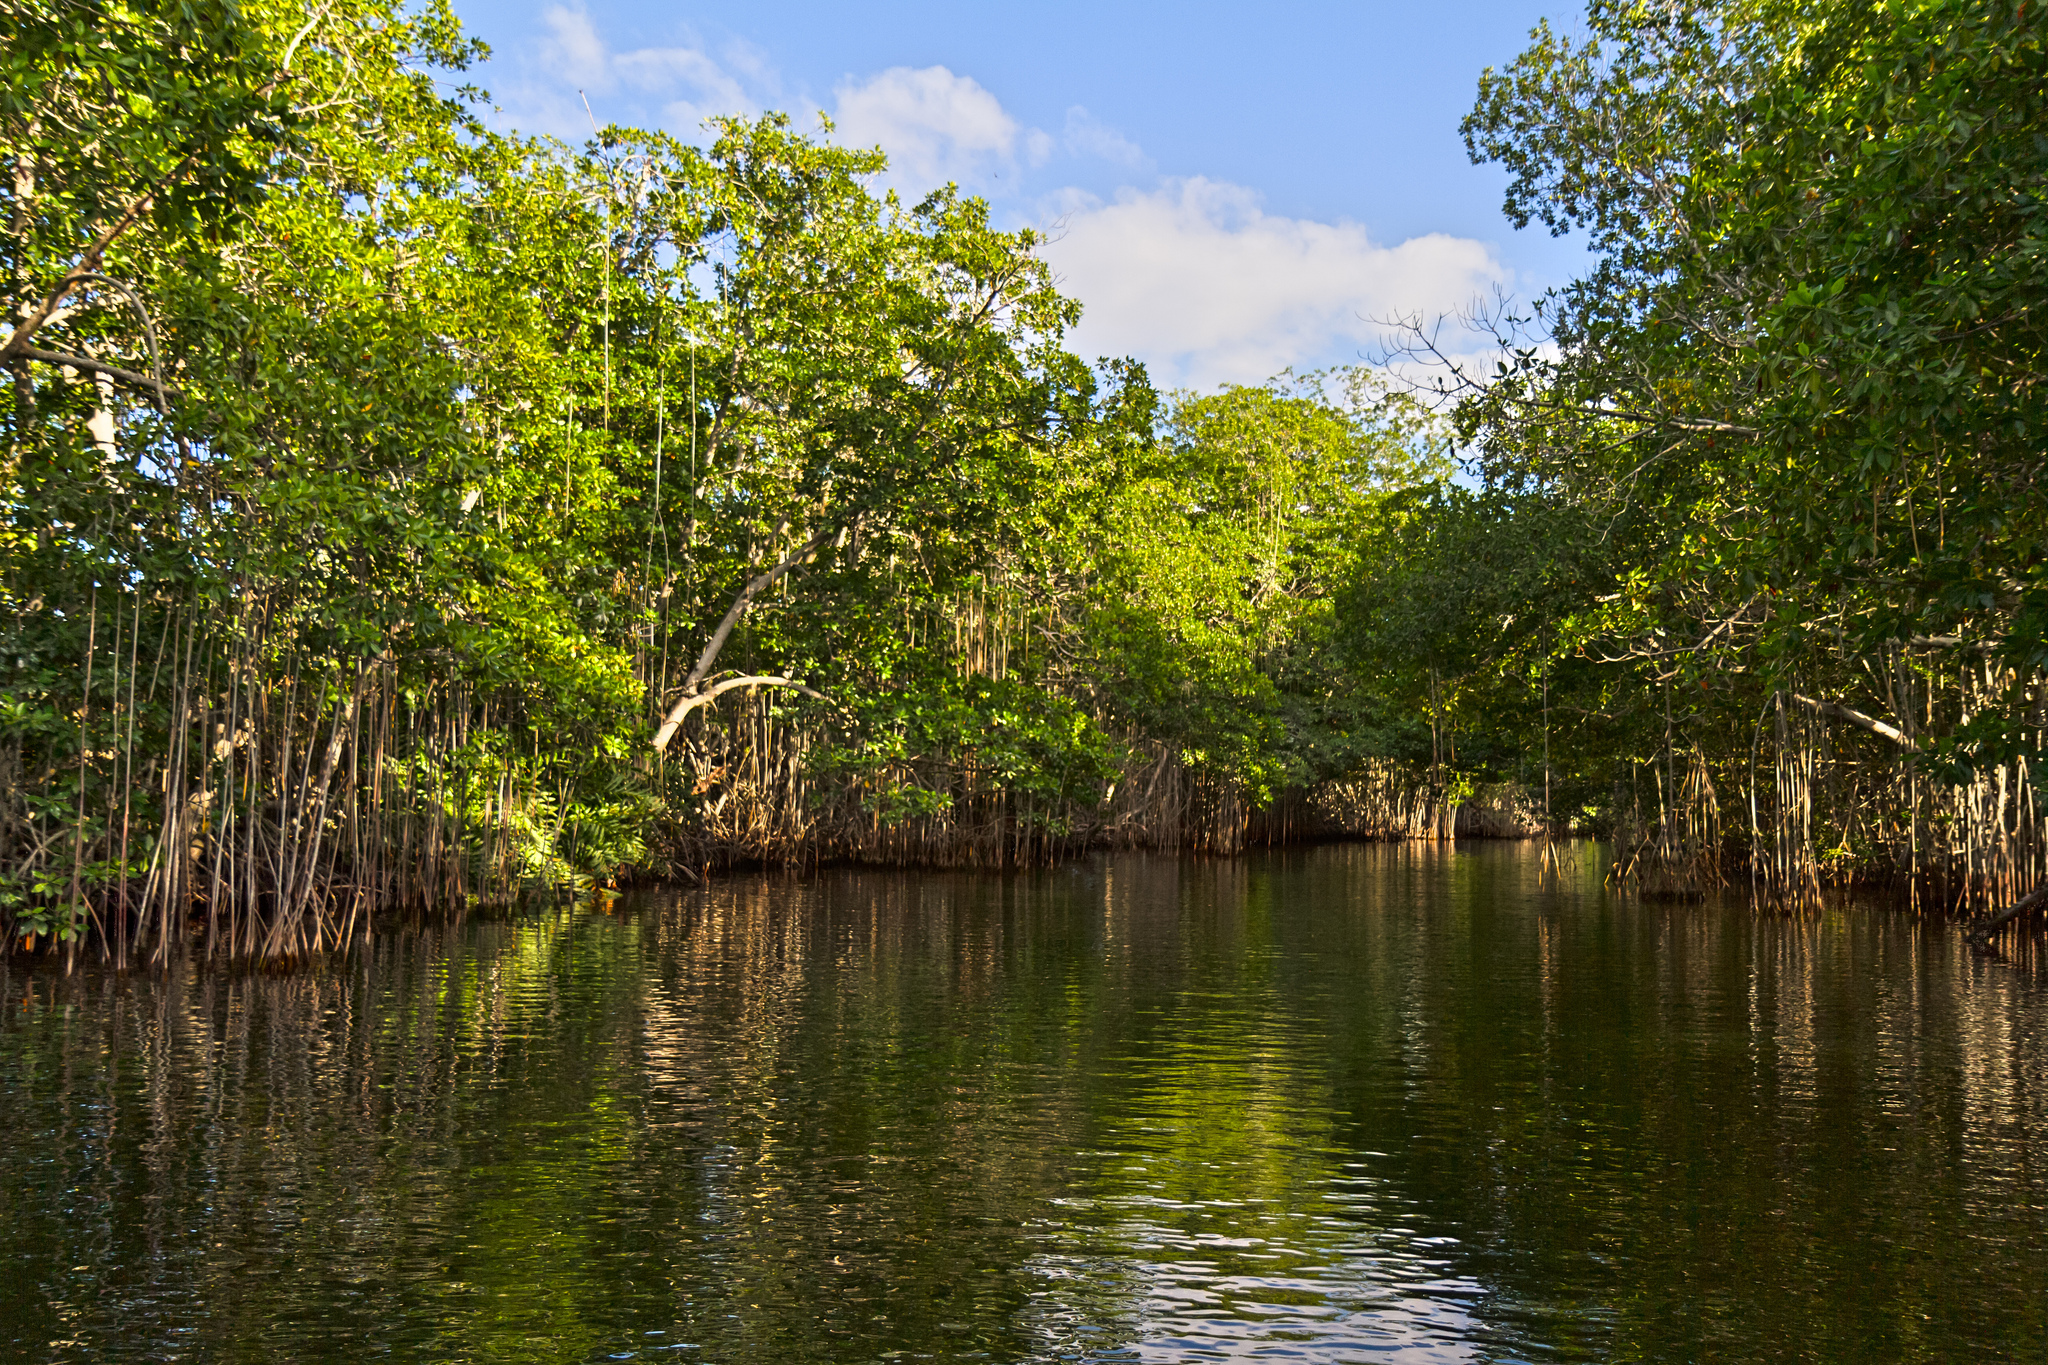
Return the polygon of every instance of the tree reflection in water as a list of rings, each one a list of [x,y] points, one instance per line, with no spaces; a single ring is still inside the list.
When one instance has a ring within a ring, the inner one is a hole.
[[[1756,916],[1740,905],[1644,906],[1605,897],[1595,880],[1544,891],[1524,849],[1336,846],[1230,863],[1122,856],[1029,876],[830,872],[813,879],[739,878],[670,898],[383,936],[354,957],[286,977],[180,971],[165,979],[6,975],[0,1078],[10,1151],[0,1349],[26,1360],[676,1359],[716,1361],[1298,1359],[1900,1360],[2038,1356],[2048,1345],[2048,1129],[2040,962],[1975,959],[1947,931],[1886,912],[1835,909],[1807,920]]]

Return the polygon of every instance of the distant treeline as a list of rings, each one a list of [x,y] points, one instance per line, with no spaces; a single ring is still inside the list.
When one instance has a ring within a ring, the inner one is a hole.
[[[1510,215],[1588,234],[1600,265],[1527,318],[1487,313],[1488,374],[1436,362],[1444,333],[1418,324],[1402,389],[1361,368],[1203,394],[1158,394],[1133,361],[1084,362],[1064,345],[1079,305],[1058,293],[1037,242],[949,187],[912,204],[872,188],[883,158],[807,138],[781,117],[718,122],[701,145],[613,127],[581,149],[494,133],[449,78],[482,55],[445,7],[1,0],[8,290],[0,663],[0,914],[17,949],[143,962],[192,947],[212,957],[290,958],[346,939],[390,907],[434,909],[740,861],[867,860],[1011,866],[1106,842],[1212,849],[1310,834],[1449,835],[1474,791],[1510,792],[1478,829],[1612,828],[1624,878],[1679,892],[1734,874],[1796,906],[1829,878],[1899,876],[1951,903],[2001,905],[2040,878],[2041,828],[2029,772],[2042,736],[2041,27],[2012,4],[1596,6],[1585,46],[1540,31],[1515,67],[1484,77],[1468,140],[1514,173]]]

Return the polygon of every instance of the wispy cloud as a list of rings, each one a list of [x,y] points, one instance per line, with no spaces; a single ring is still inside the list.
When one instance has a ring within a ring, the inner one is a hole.
[[[1076,105],[1067,110],[1062,141],[1065,148],[1073,154],[1096,158],[1129,168],[1140,168],[1148,162],[1141,148],[1116,129],[1100,121],[1084,107]]]
[[[544,11],[543,20],[550,36],[549,55],[556,64],[553,69],[577,86],[605,91],[612,87],[611,55],[585,11],[555,5]]]
[[[556,4],[542,13],[545,39],[525,64],[520,79],[500,95],[507,118],[523,132],[547,134],[574,142],[589,136],[591,118],[582,101],[589,98],[598,123],[658,124],[683,137],[694,137],[707,118],[727,114],[752,114],[784,103],[781,80],[759,51],[744,44],[728,44],[715,54],[700,42],[613,51],[583,8]]]

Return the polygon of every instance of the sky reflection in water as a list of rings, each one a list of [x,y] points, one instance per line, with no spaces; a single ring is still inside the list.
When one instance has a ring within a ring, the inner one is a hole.
[[[1124,855],[1025,877],[831,872],[812,880],[742,877],[678,896],[385,939],[348,961],[286,978],[182,973],[163,983],[0,970],[0,1125],[11,1159],[1,1190],[0,1358],[27,1360],[1368,1361],[1942,1359],[2048,1357],[2048,1022],[2038,962],[1973,959],[1950,934],[1886,912],[1760,919],[1739,906],[1637,906],[1603,896],[1590,854],[1561,890],[1539,888],[1527,849],[1336,846],[1221,864]]]

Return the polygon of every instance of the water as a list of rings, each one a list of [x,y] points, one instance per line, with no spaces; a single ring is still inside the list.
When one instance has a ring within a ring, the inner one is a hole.
[[[2048,1360],[2048,997],[2036,965],[1974,958],[1950,932],[1868,909],[1787,922],[1728,906],[1639,906],[1607,898],[1584,866],[1545,892],[1529,849],[1339,846],[1229,863],[1115,856],[1029,877],[865,873],[738,879],[670,897],[385,939],[347,962],[295,975],[65,980],[16,967],[0,978],[0,1359],[31,1361],[1553,1361]]]

